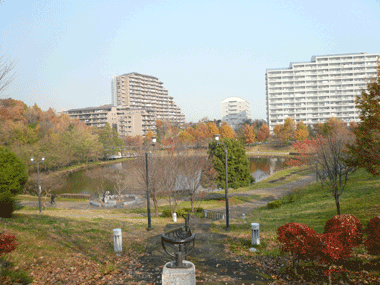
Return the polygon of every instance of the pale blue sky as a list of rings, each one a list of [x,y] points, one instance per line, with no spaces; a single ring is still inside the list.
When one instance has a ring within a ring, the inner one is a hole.
[[[267,68],[287,67],[291,61],[309,61],[312,55],[358,52],[380,53],[380,4],[378,0],[290,1],[207,1],[77,0],[2,0],[0,6],[0,52],[17,61],[18,76],[1,96],[5,98],[11,97],[23,101],[30,106],[36,103],[44,110],[51,107],[57,110],[95,106],[111,103],[111,76],[132,72],[137,72],[158,77],[185,115],[187,121],[197,121],[206,116],[221,119],[221,101],[227,97],[238,96],[250,102],[253,118],[266,118],[265,88],[265,72]]]

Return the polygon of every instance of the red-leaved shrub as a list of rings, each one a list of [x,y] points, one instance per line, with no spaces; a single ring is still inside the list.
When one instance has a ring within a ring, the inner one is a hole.
[[[339,240],[347,249],[350,253],[353,247],[359,246],[362,242],[362,233],[363,231],[362,226],[358,218],[350,214],[345,215],[337,215],[329,219],[326,223],[324,229],[324,234],[334,234],[334,238]]]
[[[320,243],[319,252],[320,262],[326,263],[330,264],[339,260],[344,260],[350,258],[351,248],[342,242],[342,238],[340,238],[341,233],[325,233],[320,235],[321,245]]]
[[[365,247],[367,250],[369,254],[376,255],[380,255],[380,216],[379,216],[372,218],[369,222],[365,231],[368,234],[367,238],[364,242]]]
[[[278,239],[282,245],[281,250],[284,252],[290,252],[294,254],[298,258],[304,258],[315,259],[319,252],[319,246],[320,240],[319,236],[316,231],[312,229],[305,225],[298,223],[288,223],[277,228]]]
[[[16,237],[12,235],[8,235],[3,233],[1,234],[0,235],[0,256],[4,254],[12,251],[16,249],[17,245],[18,245]]]

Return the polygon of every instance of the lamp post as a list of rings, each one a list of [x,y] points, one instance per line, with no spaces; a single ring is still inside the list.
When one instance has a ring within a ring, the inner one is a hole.
[[[215,140],[218,146],[219,143],[223,144],[224,148],[225,158],[225,191],[226,209],[226,230],[229,230],[229,210],[228,191],[228,174],[227,155],[227,147],[225,144],[225,143],[219,141],[219,134],[215,134],[214,137]]]
[[[150,202],[150,196],[149,183],[149,179],[148,162],[148,148],[146,152],[145,151],[146,168],[146,172],[147,190],[147,210],[148,220],[148,224],[147,231],[152,230],[151,223],[151,219]],[[156,141],[156,137],[153,136],[152,139],[152,144],[155,145]]]
[[[35,161],[33,157],[31,159],[32,164],[35,163],[37,164],[37,169],[38,183],[38,187],[39,203],[39,211],[41,214],[41,188],[40,181],[39,168],[39,164],[44,162],[45,160],[44,156],[43,158],[42,156],[41,161]]]

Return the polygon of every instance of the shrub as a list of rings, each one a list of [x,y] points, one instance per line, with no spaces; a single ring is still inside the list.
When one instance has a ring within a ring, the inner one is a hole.
[[[171,217],[171,210],[169,209],[164,209],[162,212],[162,217]]]
[[[318,256],[319,252],[320,238],[316,231],[312,229],[305,225],[298,223],[288,223],[278,228],[277,232],[278,236],[278,239],[282,245],[280,249],[284,252],[290,252],[299,258],[303,258],[314,259]]]
[[[17,245],[18,245],[16,237],[12,235],[8,235],[3,233],[1,234],[0,235],[0,258],[3,254],[8,253],[16,249]]]
[[[350,258],[351,248],[342,242],[341,233],[325,233],[320,236],[321,244],[319,249],[321,260],[319,261],[330,264],[339,260],[344,260]]]
[[[281,200],[277,200],[275,201],[269,202],[267,206],[269,210],[270,209],[278,208],[282,206],[282,202]]]
[[[355,247],[359,246],[362,242],[362,233],[363,231],[362,226],[358,218],[350,214],[346,215],[337,215],[329,219],[326,223],[324,229],[324,234],[329,234],[327,233],[335,234],[335,238],[339,239],[341,242],[349,252]]]
[[[380,216],[379,216],[372,218],[369,222],[365,231],[368,234],[367,238],[364,242],[365,247],[367,250],[369,254],[376,255],[380,255]]]

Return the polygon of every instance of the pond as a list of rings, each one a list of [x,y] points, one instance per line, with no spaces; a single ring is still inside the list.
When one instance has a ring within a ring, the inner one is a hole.
[[[116,162],[110,165],[93,167],[90,171],[95,172],[92,176],[88,174],[88,170],[80,170],[71,173],[66,177],[62,188],[56,192],[56,194],[67,193],[89,194],[93,195],[96,193],[96,189],[102,188],[105,190],[109,190],[112,194],[116,194],[114,188],[115,184],[114,179],[99,179],[96,174],[96,170],[106,170],[126,169],[130,167],[131,161],[126,161],[124,162]],[[286,162],[290,159],[289,158],[277,157],[249,157],[250,165],[250,171],[256,182],[257,182],[266,178],[277,171],[287,168]],[[137,178],[132,176],[128,178],[131,182],[126,192],[133,194],[146,190],[136,182]]]
[[[255,178],[255,182],[258,182],[262,180],[279,171],[289,167],[286,163],[290,160],[289,158],[279,157],[249,157],[250,165],[250,169],[251,175]]]

